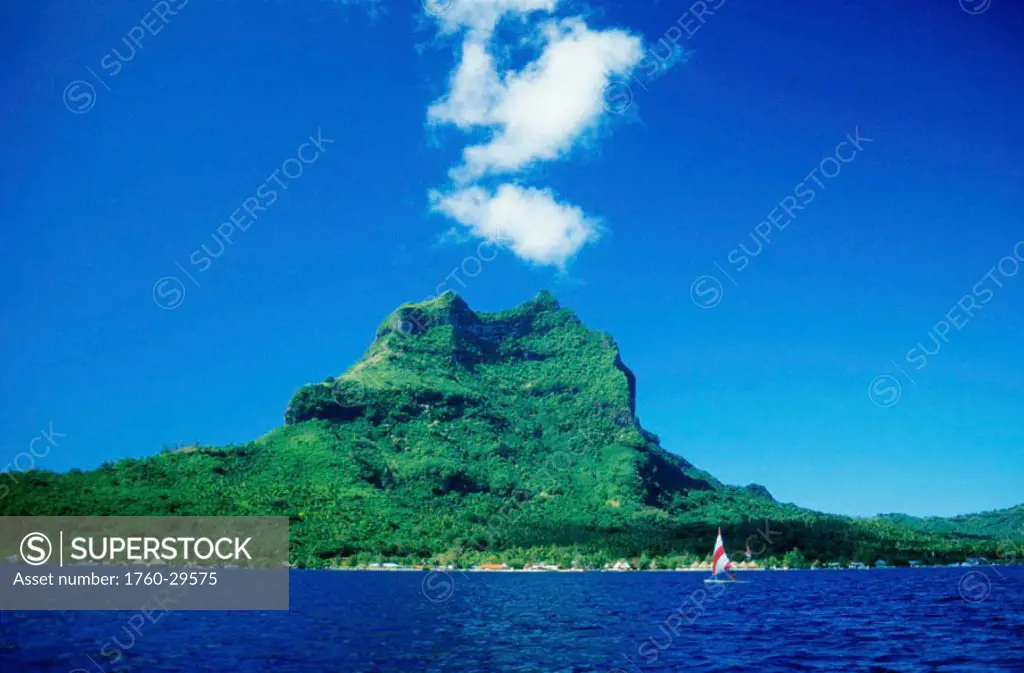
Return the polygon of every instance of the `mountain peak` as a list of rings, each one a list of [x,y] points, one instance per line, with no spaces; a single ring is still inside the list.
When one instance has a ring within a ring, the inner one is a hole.
[[[528,303],[544,310],[557,310],[561,308],[560,304],[556,298],[546,289],[541,289],[535,297],[527,302]]]
[[[311,419],[348,420],[368,412],[372,407],[395,402],[391,398],[400,389],[421,396],[440,389],[459,389],[462,396],[487,396],[490,385],[513,389],[528,384],[530,397],[548,393],[557,396],[571,390],[590,397],[603,408],[614,406],[630,417],[635,416],[635,377],[622,361],[615,341],[608,335],[586,327],[572,311],[563,308],[552,294],[544,289],[533,298],[513,308],[494,313],[474,312],[460,296],[450,291],[429,300],[401,305],[381,323],[365,356],[340,377],[302,387],[292,399],[285,416],[289,424]]]
[[[477,316],[463,299],[455,292],[448,290],[436,297],[422,301],[404,304],[390,314],[378,328],[375,336],[378,340],[390,334],[409,334],[416,335],[425,333],[433,327],[444,325],[467,324],[479,321]]]

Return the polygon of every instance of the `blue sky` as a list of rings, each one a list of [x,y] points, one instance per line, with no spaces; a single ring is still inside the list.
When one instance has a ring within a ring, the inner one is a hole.
[[[778,499],[848,515],[892,511],[945,516],[1024,502],[1024,358],[1018,345],[1024,328],[1023,228],[1024,192],[1020,163],[1024,10],[1007,0],[911,3],[674,2],[585,3],[547,0],[432,0],[425,12],[418,2],[169,2],[161,3],[40,2],[13,5],[4,24],[0,184],[0,470],[21,454],[19,466],[60,470],[153,453],[172,443],[242,443],[280,425],[286,402],[298,386],[343,371],[363,354],[382,318],[399,304],[453,288],[478,310],[508,308],[547,288],[591,326],[613,333],[638,380],[638,415],[666,446],[729,483],[765,483]],[[477,263],[479,245],[498,235],[507,248]]]

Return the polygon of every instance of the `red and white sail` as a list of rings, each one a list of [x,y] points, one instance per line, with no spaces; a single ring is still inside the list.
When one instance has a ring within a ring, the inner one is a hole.
[[[717,538],[714,549],[712,567],[713,576],[729,570],[732,566],[725,550],[720,528],[719,527]]]

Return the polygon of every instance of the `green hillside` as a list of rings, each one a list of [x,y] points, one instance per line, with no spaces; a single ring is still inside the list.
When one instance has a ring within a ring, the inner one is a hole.
[[[919,530],[946,536],[950,535],[968,538],[1000,539],[1012,541],[1024,541],[1024,505],[1019,505],[1014,507],[946,518],[940,517],[916,517],[900,514],[884,514],[877,518]]]
[[[776,502],[762,486],[728,487],[661,446],[658,437],[641,427],[635,413],[636,380],[610,336],[587,328],[544,291],[529,303],[496,314],[475,313],[455,294],[400,307],[384,321],[364,358],[343,374],[299,389],[286,407],[285,426],[241,447],[187,447],[141,460],[123,460],[93,471],[62,474],[37,471],[22,474],[0,506],[5,515],[215,515],[286,515],[292,518],[292,563],[312,567],[353,565],[388,559],[410,563],[547,562],[598,564],[626,557],[670,567],[707,557],[718,525],[740,559],[746,542],[762,562],[817,560],[952,561],[971,555],[997,555],[994,540],[953,536],[886,518],[859,520],[827,515]]]

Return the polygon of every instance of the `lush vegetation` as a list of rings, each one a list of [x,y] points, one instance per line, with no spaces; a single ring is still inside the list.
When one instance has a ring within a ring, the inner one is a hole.
[[[635,380],[610,336],[589,329],[546,293],[514,309],[494,314],[476,314],[458,297],[449,293],[432,301],[400,307],[381,326],[366,356],[346,373],[299,389],[287,407],[284,426],[242,447],[182,447],[142,460],[123,460],[89,472],[54,473],[35,471],[20,475],[0,507],[5,515],[279,515],[291,517],[292,563],[310,567],[361,565],[376,561],[464,565],[494,562],[600,566],[624,557],[640,567],[676,567],[707,559],[719,525],[737,561],[747,546],[762,564],[800,566],[822,561],[950,562],[972,555],[998,556],[997,541],[984,536],[970,538],[886,518],[858,520],[822,514],[775,501],[763,487],[728,487],[660,446],[657,436],[643,429],[635,416]]]
[[[1012,541],[1024,540],[1024,504],[1010,508],[956,516],[947,518],[937,517],[926,517],[922,518],[899,514],[886,514],[879,517],[890,522],[928,532],[965,537],[1002,539]]]

